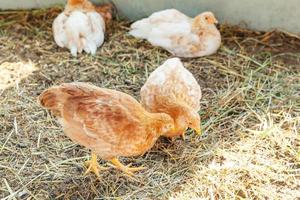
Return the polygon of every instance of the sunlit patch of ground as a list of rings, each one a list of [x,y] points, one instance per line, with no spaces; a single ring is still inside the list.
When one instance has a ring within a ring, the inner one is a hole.
[[[33,63],[31,62],[26,62],[28,63],[22,62],[5,62],[1,64],[0,65],[0,90],[3,90],[14,85],[18,85],[22,79],[26,78],[27,77],[37,70],[37,69]]]
[[[240,138],[234,143],[225,142],[217,146],[214,150],[214,158],[206,165],[198,165],[193,176],[180,192],[173,193],[171,199],[192,199],[200,196],[215,199],[223,198],[228,199],[253,199],[254,197],[260,199],[296,199],[300,197],[300,181],[299,172],[300,157],[299,138],[300,116],[294,117],[287,113],[272,114],[268,113],[260,115],[254,112],[246,116],[240,121],[235,123],[240,127],[236,131]],[[257,121],[258,123],[248,128],[247,119]]]

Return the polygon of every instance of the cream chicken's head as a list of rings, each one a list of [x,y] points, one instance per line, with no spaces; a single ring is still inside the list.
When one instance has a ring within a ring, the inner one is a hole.
[[[164,134],[164,136],[169,137],[179,136],[182,135],[184,136],[186,129],[190,128],[194,130],[197,134],[201,134],[201,122],[199,114],[195,111],[187,106],[183,105],[178,105],[172,109],[172,113],[170,113],[174,120],[174,124],[175,126],[173,130],[174,131],[170,131]]]
[[[200,115],[196,112],[192,110],[190,110],[187,117],[188,117],[188,127],[196,131],[197,134],[201,134],[201,124]]]
[[[198,113],[192,109],[188,107],[182,107],[181,112],[181,113],[177,119],[175,123],[177,124],[177,126],[181,127],[185,130],[184,131],[188,128],[190,128],[196,131],[197,134],[199,134],[201,133],[200,124],[200,117]]]
[[[195,26],[199,26],[201,27],[209,25],[214,25],[218,23],[218,20],[217,20],[212,12],[204,12],[200,14],[194,18],[194,20],[193,25]]]

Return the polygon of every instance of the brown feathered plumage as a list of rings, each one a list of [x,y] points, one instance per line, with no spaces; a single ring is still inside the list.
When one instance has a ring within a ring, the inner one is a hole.
[[[111,160],[116,167],[130,174],[130,169],[122,165],[118,162],[117,157],[122,156],[136,156],[144,153],[152,147],[159,136],[173,128],[173,121],[171,117],[166,114],[156,114],[147,112],[133,97],[124,93],[113,90],[101,88],[85,83],[68,83],[58,86],[52,87],[44,91],[39,97],[40,104],[44,107],[52,111],[58,118],[64,129],[65,134],[75,142],[80,144],[90,149],[102,158],[107,160]],[[136,170],[134,167],[132,171]]]

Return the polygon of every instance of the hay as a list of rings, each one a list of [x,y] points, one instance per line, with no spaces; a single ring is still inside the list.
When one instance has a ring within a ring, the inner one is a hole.
[[[36,70],[35,66],[30,62],[28,63],[19,62],[15,63],[5,62],[1,64],[0,65],[0,90],[3,90],[16,84],[17,84],[23,79],[32,74],[32,72]]]
[[[0,191],[0,198],[9,199],[137,199],[189,199],[197,197],[205,199],[296,199],[300,197],[300,179],[299,175],[300,157],[299,129],[300,123],[300,67],[300,40],[292,35],[276,31],[263,33],[226,25],[222,25],[223,45],[216,55],[194,59],[183,59],[184,63],[193,73],[202,87],[203,93],[201,115],[204,134],[201,138],[189,133],[184,141],[178,139],[173,142],[163,138],[158,141],[153,149],[144,155],[136,158],[123,158],[122,162],[145,166],[149,169],[137,174],[135,182],[114,169],[101,172],[101,182],[93,175],[83,176],[84,167],[82,162],[89,157],[89,151],[71,142],[62,132],[61,128],[50,114],[37,105],[36,98],[45,88],[62,82],[79,81],[90,82],[102,87],[114,88],[138,97],[140,88],[149,74],[170,55],[161,49],[153,47],[146,42],[134,39],[127,34],[129,22],[115,22],[110,30],[109,39],[96,56],[80,55],[77,59],[71,57],[69,51],[57,47],[52,39],[51,24],[60,9],[55,8],[48,10],[24,11],[9,11],[0,13],[0,65],[4,62],[32,62],[38,70],[21,81],[1,91],[0,122],[0,172],[1,176]]]

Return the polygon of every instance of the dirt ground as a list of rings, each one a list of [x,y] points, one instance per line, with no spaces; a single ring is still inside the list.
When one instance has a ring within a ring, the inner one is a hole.
[[[196,199],[273,199],[300,199],[300,191],[300,37],[291,34],[280,32],[257,32],[224,24],[220,27],[223,43],[217,54],[207,57],[192,59],[183,59],[184,64],[195,76],[202,87],[201,112],[203,135],[199,137],[189,132],[185,140],[178,138],[174,142],[162,137],[149,152],[142,156],[134,158],[121,158],[122,163],[147,166],[147,170],[137,173],[135,180],[112,168],[101,173],[101,180],[97,180],[93,174],[83,175],[85,169],[83,163],[90,155],[89,150],[75,144],[64,135],[55,118],[37,104],[36,98],[45,88],[65,82],[78,81],[89,82],[102,87],[112,88],[132,95],[139,99],[139,91],[151,71],[172,55],[161,49],[153,47],[145,41],[135,39],[127,34],[129,22],[124,21],[114,22],[109,31],[107,40],[95,57],[83,54],[74,59],[67,50],[59,48],[54,42],[51,29],[52,21],[60,9],[53,8],[47,10],[25,11],[1,11],[0,16],[0,184],[0,198],[7,199]],[[108,166],[105,162],[99,159],[101,165]]]

